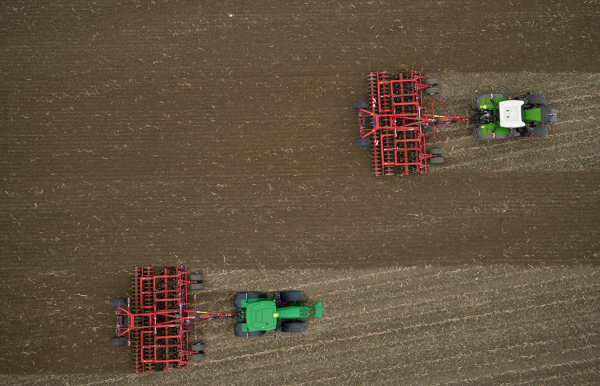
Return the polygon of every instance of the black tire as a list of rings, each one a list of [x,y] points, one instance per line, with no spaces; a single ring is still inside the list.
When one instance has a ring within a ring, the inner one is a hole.
[[[200,361],[205,359],[205,354],[203,353],[197,353],[195,354],[191,354],[189,357],[191,361]]]
[[[536,127],[532,129],[532,132],[530,136],[531,137],[537,138],[546,137],[548,136],[548,129],[547,127],[539,126],[541,127]]]
[[[261,336],[261,335],[265,334],[265,331],[252,331],[244,332],[242,329],[242,323],[237,323],[235,324],[234,325],[234,335],[237,337],[248,338]]]
[[[353,108],[357,110],[362,108],[363,109],[369,109],[369,104],[367,100],[355,100],[353,103]]]
[[[233,298],[233,303],[236,308],[241,308],[241,301],[244,299],[251,299],[266,298],[266,294],[259,292],[246,292],[242,293],[236,293]]]
[[[432,87],[425,89],[425,93],[432,96],[438,94],[439,92],[439,88],[435,87]]]
[[[306,293],[303,291],[285,291],[280,293],[281,301],[286,302],[298,302],[306,300]]]
[[[479,102],[481,98],[487,98],[491,97],[492,94],[483,94],[473,98],[473,109],[477,111],[477,110],[481,111],[479,107]],[[500,97],[505,98],[509,97],[505,94],[500,93],[498,94],[494,94],[494,97]]]
[[[190,284],[189,285],[189,289],[192,290],[200,290],[204,289],[203,283],[192,283]]]
[[[111,346],[117,347],[120,346],[125,346],[128,344],[128,340],[127,337],[112,337],[111,340]]]
[[[288,333],[298,333],[305,332],[307,329],[307,322],[289,322],[287,323],[282,323],[281,326],[281,332]]]
[[[192,281],[199,281],[203,280],[203,275],[201,274],[190,274],[189,276],[189,280]]]
[[[429,151],[429,153],[435,155],[439,155],[443,153],[443,149],[441,148],[430,148]]]
[[[110,301],[110,305],[113,307],[127,307],[127,298],[112,298]]]
[[[530,94],[530,95],[526,97],[525,103],[526,103],[533,107],[537,107],[542,106],[546,103],[546,99],[544,95],[540,94]]]
[[[440,164],[444,163],[444,158],[439,156],[437,157],[430,158],[430,164]]]
[[[427,78],[429,79],[425,79],[423,83],[427,85],[429,85],[433,87],[437,86],[439,83],[438,84],[438,79],[432,78]]]
[[[355,146],[360,148],[365,147],[369,147],[371,146],[371,142],[369,138],[358,138],[356,139],[355,140]]]
[[[205,347],[204,343],[193,343],[191,346],[191,351],[202,351],[206,348]]]

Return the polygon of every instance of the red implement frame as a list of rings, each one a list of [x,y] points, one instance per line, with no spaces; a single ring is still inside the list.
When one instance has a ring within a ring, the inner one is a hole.
[[[192,355],[199,352],[189,350],[188,345],[190,338],[190,325],[214,319],[231,317],[231,313],[196,311],[195,295],[194,299],[193,310],[189,308],[192,304],[188,301],[188,285],[195,282],[188,280],[187,266],[174,266],[161,269],[154,275],[151,267],[135,267],[133,273],[133,298],[128,299],[128,307],[117,307],[117,324],[116,337],[128,337],[128,343],[132,348],[134,356],[134,365],[136,373],[155,370],[168,372],[170,367],[181,368],[189,368],[189,363]]]
[[[427,154],[425,142],[426,129],[432,129],[435,142],[435,126],[457,122],[466,121],[467,118],[434,115],[433,98],[432,102],[432,114],[426,114],[423,104],[423,98],[424,90],[433,86],[423,83],[424,79],[420,71],[412,70],[406,70],[389,79],[387,73],[377,72],[371,72],[367,77],[370,96],[370,107],[366,109],[359,109],[359,138],[366,138],[371,136],[373,167],[373,172],[376,176],[387,175],[407,175],[411,172],[420,173],[427,173],[427,159],[437,156],[432,154]]]

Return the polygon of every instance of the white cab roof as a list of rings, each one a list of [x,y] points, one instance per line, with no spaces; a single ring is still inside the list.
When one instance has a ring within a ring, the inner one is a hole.
[[[518,100],[507,100],[505,101],[499,102],[499,117],[500,121],[499,126],[507,128],[516,128],[525,126],[525,124],[522,120],[522,107],[525,102]]]

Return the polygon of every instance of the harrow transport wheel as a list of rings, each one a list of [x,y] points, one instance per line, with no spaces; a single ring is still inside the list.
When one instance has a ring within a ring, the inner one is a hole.
[[[280,293],[281,300],[284,302],[298,302],[306,300],[306,293],[303,291],[285,291]]]
[[[439,88],[435,87],[433,87],[425,89],[425,93],[432,96],[438,94],[439,92]]]
[[[193,283],[189,285],[190,290],[200,290],[204,289],[203,284],[204,283]]]
[[[430,148],[429,151],[429,153],[435,155],[439,155],[443,153],[443,149],[441,148]]]
[[[242,293],[236,293],[233,298],[233,303],[236,308],[240,308],[242,307],[241,302],[243,299],[253,299],[266,298],[266,296],[264,293],[256,292],[246,292]]]
[[[444,158],[439,156],[437,157],[430,158],[430,164],[440,164],[444,163]]]
[[[360,148],[361,147],[370,147],[371,143],[371,142],[369,138],[358,138],[356,139],[355,140],[355,146]]]
[[[242,328],[242,323],[238,323],[234,324],[234,335],[237,337],[249,338],[253,337],[257,337],[262,335],[265,334],[265,331],[252,331],[244,332]]]
[[[433,78],[429,78],[424,80],[424,84],[429,85],[433,87],[437,86],[439,83],[438,84],[438,79]]]
[[[298,333],[305,332],[307,329],[307,322],[289,322],[287,323],[282,323],[281,326],[281,332],[288,333]]]
[[[205,347],[204,343],[193,343],[191,346],[191,351],[203,351]]]
[[[199,281],[203,280],[203,274],[190,274],[189,276],[189,280],[192,281]]]
[[[127,307],[127,298],[112,298],[110,301],[110,305],[113,307]]]
[[[367,109],[369,108],[369,104],[367,100],[355,100],[353,103],[353,107],[357,110],[362,108],[363,109]]]
[[[205,354],[203,353],[198,353],[196,354],[191,354],[190,356],[190,360],[193,361],[200,361],[205,359]]]
[[[120,346],[126,346],[128,342],[128,339],[125,337],[112,337],[111,340],[111,346],[117,347]]]

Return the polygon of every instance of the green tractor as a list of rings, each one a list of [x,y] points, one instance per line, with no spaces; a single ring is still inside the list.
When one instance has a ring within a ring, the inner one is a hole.
[[[322,318],[323,307],[321,303],[316,303],[308,306],[299,304],[306,300],[306,293],[302,291],[285,291],[280,293],[267,294],[259,292],[250,292],[236,293],[233,298],[234,306],[237,312],[235,317],[234,332],[235,336],[247,338],[260,336],[269,331],[289,333],[299,333],[307,330],[307,322],[301,319],[312,317]]]
[[[546,101],[544,95],[529,93],[511,99],[505,94],[485,94],[473,98],[473,111],[469,113],[469,119],[474,129],[474,135],[477,140],[505,139],[511,137],[529,138],[546,137],[549,129],[541,125],[542,122],[557,123],[557,113],[556,109],[542,108]]]

